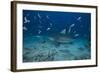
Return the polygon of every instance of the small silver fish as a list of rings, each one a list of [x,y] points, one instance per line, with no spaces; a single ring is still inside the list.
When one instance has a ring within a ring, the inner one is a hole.
[[[28,30],[24,25],[23,30],[27,31]]]
[[[24,23],[29,23],[31,21],[27,19],[27,17],[24,17]]]

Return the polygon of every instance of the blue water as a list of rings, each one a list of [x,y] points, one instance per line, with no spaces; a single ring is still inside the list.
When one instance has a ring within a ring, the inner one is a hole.
[[[43,11],[27,10],[23,10],[23,62],[36,62],[51,61],[55,61],[72,60],[78,60],[91,59],[91,38],[90,40],[91,32],[91,15],[92,14],[88,13],[64,12],[47,11]]]

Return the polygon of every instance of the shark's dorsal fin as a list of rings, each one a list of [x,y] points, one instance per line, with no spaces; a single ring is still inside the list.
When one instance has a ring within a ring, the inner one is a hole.
[[[63,34],[66,34],[66,29],[64,29],[59,33]]]

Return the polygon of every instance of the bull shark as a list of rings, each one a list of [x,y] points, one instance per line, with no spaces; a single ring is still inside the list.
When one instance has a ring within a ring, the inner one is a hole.
[[[49,36],[49,40],[50,40],[56,43],[61,44],[72,44],[74,39],[70,36],[67,34],[66,33],[66,29],[63,29],[60,33],[55,35],[56,36],[50,37]]]

